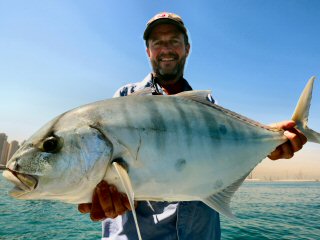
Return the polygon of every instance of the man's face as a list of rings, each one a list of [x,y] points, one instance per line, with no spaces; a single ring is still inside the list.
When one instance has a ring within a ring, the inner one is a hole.
[[[183,74],[184,67],[190,48],[190,44],[186,45],[184,39],[184,35],[177,28],[177,27],[171,24],[160,24],[154,28],[151,33],[148,40],[149,45],[147,49],[147,53],[150,59],[154,73],[163,81],[169,84],[175,83]]]

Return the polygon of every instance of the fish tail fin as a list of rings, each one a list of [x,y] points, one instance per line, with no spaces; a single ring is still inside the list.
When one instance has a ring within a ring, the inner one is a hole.
[[[303,132],[303,134],[307,137],[308,141],[320,144],[320,133],[317,132],[313,130],[308,127],[308,121],[309,111],[311,103],[313,86],[315,78],[314,76],[309,79],[309,80],[301,95],[297,104],[294,112],[292,116],[292,120],[296,123],[298,129]]]

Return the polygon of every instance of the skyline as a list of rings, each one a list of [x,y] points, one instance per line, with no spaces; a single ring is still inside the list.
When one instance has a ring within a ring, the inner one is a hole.
[[[15,140],[9,141],[8,140],[8,135],[7,137],[6,133],[0,133],[0,165],[6,165],[7,162],[13,155],[18,149],[20,147],[19,142]]]
[[[218,1],[201,0],[194,3],[186,3],[181,0],[156,2],[108,1],[96,0],[91,2],[83,1],[28,1],[16,0],[0,2],[0,81],[2,101],[0,105],[0,132],[8,133],[9,139],[16,139],[20,142],[28,138],[44,124],[63,112],[84,104],[111,97],[118,88],[125,84],[142,80],[151,71],[142,37],[146,22],[155,14],[162,11],[175,12],[183,18],[191,38],[191,51],[185,71],[185,77],[195,89],[204,90],[211,89],[219,105],[265,124],[281,121],[290,118],[303,88],[311,76],[317,76],[309,119],[310,128],[320,132],[320,122],[318,118],[320,114],[320,46],[319,41],[320,1],[259,1],[242,0]],[[319,145],[309,143],[291,160],[280,160],[276,165],[270,161],[265,161],[256,168],[275,171],[301,167],[320,173]]]

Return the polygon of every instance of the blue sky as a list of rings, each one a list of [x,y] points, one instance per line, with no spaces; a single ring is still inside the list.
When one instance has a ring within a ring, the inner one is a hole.
[[[194,89],[211,89],[219,104],[263,123],[270,123],[290,118],[301,91],[309,78],[314,75],[320,76],[320,1],[236,0],[221,1],[211,0],[190,1],[174,0],[161,1],[97,0],[87,1],[71,0],[39,1],[7,0],[0,2],[0,84],[1,88],[0,119],[0,131],[8,134],[10,139],[23,140],[56,115],[77,106],[94,101],[112,97],[113,93],[123,84],[140,81],[150,72],[150,65],[148,61],[142,36],[147,21],[155,14],[162,11],[175,12],[182,16],[189,31],[191,42],[191,54],[188,60],[185,75]],[[319,131],[320,123],[318,119],[320,112],[320,82],[316,81],[310,119],[310,126]]]

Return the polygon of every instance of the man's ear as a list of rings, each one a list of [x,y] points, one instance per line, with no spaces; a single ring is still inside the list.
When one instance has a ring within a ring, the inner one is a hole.
[[[146,51],[149,58],[150,58],[150,51],[148,47],[147,46]]]
[[[188,57],[190,50],[190,46],[189,42],[186,46],[186,54]]]

